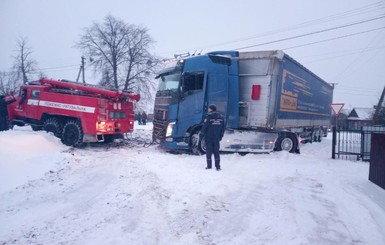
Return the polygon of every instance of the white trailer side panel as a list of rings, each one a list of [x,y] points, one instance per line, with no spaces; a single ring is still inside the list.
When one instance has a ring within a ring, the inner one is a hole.
[[[240,88],[239,93],[240,101],[239,105],[240,117],[239,123],[241,127],[269,127],[268,122],[269,104],[271,100],[271,94],[272,68],[273,60],[271,55],[259,52],[247,52],[239,54],[239,78]],[[252,99],[252,93],[253,85],[259,85],[261,89],[259,99]]]

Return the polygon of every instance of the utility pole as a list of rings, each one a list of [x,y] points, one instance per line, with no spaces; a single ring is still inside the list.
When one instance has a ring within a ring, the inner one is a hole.
[[[78,75],[76,81],[77,83],[79,80],[81,72],[82,74],[82,78],[83,84],[87,84],[85,82],[85,59],[82,55],[81,60],[81,64]]]
[[[81,57],[82,63],[82,70],[83,70],[82,74],[83,84],[87,84],[85,82],[85,60],[84,62],[85,58],[83,56]]]

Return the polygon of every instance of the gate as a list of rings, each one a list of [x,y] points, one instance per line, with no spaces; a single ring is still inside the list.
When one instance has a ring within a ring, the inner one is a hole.
[[[333,160],[337,158],[339,159],[355,161],[361,160],[364,161],[370,161],[371,143],[372,133],[378,133],[385,132],[385,126],[366,126],[359,129],[343,129],[341,128],[337,129],[333,127],[332,155]]]
[[[385,133],[374,133],[373,135],[372,133],[371,155],[370,165],[369,172],[369,180],[376,184],[384,189],[385,189],[385,137]]]

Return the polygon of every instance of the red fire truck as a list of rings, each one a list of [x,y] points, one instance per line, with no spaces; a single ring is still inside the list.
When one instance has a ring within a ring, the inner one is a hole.
[[[134,118],[133,100],[138,101],[141,95],[105,89],[63,80],[53,80],[42,78],[36,82],[32,82],[21,86],[19,94],[16,98],[16,101],[8,106],[9,118],[12,124],[20,126],[31,125],[33,130],[44,130],[48,132],[52,132],[55,136],[59,137],[64,144],[70,146],[79,146],[86,142],[110,142],[117,138],[122,138],[124,133],[133,132]]]

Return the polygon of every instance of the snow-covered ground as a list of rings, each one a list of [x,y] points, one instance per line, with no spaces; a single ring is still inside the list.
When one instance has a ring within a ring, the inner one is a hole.
[[[236,154],[222,154],[222,171],[205,170],[205,156],[165,153],[154,145],[146,148],[133,143],[112,147],[98,145],[75,149],[62,145],[60,140],[49,134],[16,127],[13,131],[0,132],[0,245],[17,244],[141,244],[278,244],[357,244],[380,245],[385,244],[385,191],[368,180],[369,163],[331,160],[331,141],[328,137],[321,143],[303,145],[300,155],[278,152],[267,154],[250,154],[243,156]],[[152,124],[145,126],[136,125],[132,138],[150,139]]]

